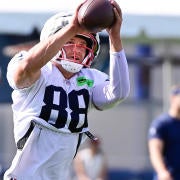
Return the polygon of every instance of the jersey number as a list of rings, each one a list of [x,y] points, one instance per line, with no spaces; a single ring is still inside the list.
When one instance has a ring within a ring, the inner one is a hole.
[[[62,87],[58,87],[51,85],[47,87],[46,88],[44,97],[44,101],[45,105],[42,108],[40,115],[40,118],[44,119],[46,121],[50,124],[59,129],[60,128],[64,128],[67,123],[67,119],[70,119],[70,122],[68,124],[68,129],[72,132],[81,132],[82,129],[87,127],[88,126],[87,117],[87,113],[89,101],[89,94],[88,90],[84,89],[82,89],[78,91],[73,90],[68,95],[66,92]],[[82,117],[84,117],[82,125],[79,128],[79,121],[81,120],[82,122]],[[80,104],[84,105],[80,107]],[[81,119],[80,119],[80,115],[81,115]]]

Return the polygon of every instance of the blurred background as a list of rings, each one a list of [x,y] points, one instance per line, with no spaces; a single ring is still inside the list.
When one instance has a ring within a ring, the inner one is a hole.
[[[130,96],[116,108],[102,112],[92,111],[89,116],[89,124],[91,131],[101,137],[102,147],[106,155],[108,162],[108,172],[109,180],[148,180],[152,179],[152,167],[150,163],[147,145],[147,132],[152,119],[164,111],[168,110],[168,102],[170,86],[180,82],[180,2],[177,0],[154,0],[148,1],[138,0],[134,1],[126,0],[117,0],[122,8],[123,16],[123,23],[121,33],[124,47],[129,65],[131,86]],[[6,79],[6,73],[7,65],[14,54],[20,50],[27,50],[39,41],[39,35],[44,23],[49,17],[57,12],[70,10],[72,11],[81,0],[56,0],[52,1],[48,0],[12,0],[6,0],[0,7],[0,145],[0,172],[3,173],[10,165],[16,149],[13,137],[13,120],[11,108],[11,94],[12,90],[9,86]],[[93,67],[105,72],[109,72],[108,61],[109,56],[108,49],[109,46],[106,31],[100,32],[101,46],[100,56],[93,62]]]

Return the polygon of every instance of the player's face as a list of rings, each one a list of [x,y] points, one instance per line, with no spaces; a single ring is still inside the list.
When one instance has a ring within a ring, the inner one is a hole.
[[[87,42],[85,40],[78,37],[74,37],[68,41],[63,48],[66,54],[66,58],[72,60],[74,60],[80,63],[82,62],[86,54],[86,52]]]

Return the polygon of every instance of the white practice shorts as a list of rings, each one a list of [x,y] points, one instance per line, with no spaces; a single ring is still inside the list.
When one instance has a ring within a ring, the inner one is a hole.
[[[4,180],[16,179],[17,180],[67,180],[68,171],[71,165],[73,159],[76,153],[79,136],[79,134],[77,133],[72,134],[56,132],[36,124],[34,128],[26,142],[22,150],[18,150],[13,160],[11,167],[6,171],[4,176]]]

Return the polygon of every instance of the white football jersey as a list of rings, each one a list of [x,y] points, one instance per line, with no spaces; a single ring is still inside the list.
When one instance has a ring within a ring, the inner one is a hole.
[[[22,138],[29,128],[31,121],[35,121],[40,124],[53,130],[66,133],[78,133],[88,131],[88,126],[87,113],[93,106],[100,110],[106,109],[118,104],[121,101],[129,94],[129,75],[127,61],[123,50],[119,52],[110,53],[110,76],[104,73],[95,69],[89,68],[83,68],[71,78],[67,80],[57,68],[57,67],[50,62],[45,65],[41,70],[41,77],[30,87],[22,89],[18,89],[15,84],[13,78],[13,74],[19,62],[24,59],[28,52],[23,51],[14,56],[8,65],[7,78],[10,85],[14,90],[12,96],[13,103],[12,107],[14,115],[14,134],[16,143],[21,138]]]
[[[14,114],[14,128],[16,128],[15,134],[15,138],[16,142],[23,136],[29,127],[29,123],[33,120],[38,122],[53,129],[54,127],[60,131],[70,133],[83,132],[88,130],[87,112],[92,105],[92,91],[93,87],[107,80],[108,76],[100,71],[93,69],[85,68],[68,80],[64,78],[60,71],[50,62],[45,65],[42,69],[40,78],[30,87],[22,89],[17,89],[14,84],[13,77],[13,73],[17,63],[25,57],[27,52],[21,52],[14,57],[9,64],[8,67],[7,80],[8,78],[9,83],[14,90],[12,94],[13,103],[12,107]]]

